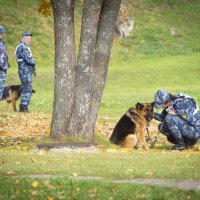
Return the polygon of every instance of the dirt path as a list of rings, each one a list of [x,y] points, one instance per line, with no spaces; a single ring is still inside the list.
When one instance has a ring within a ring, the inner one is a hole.
[[[51,178],[68,178],[74,180],[87,180],[91,181],[96,180],[106,181],[110,181],[114,183],[125,184],[125,183],[132,184],[155,185],[159,186],[174,187],[184,190],[195,190],[200,193],[200,180],[192,180],[194,181],[186,180],[179,180],[161,179],[139,179],[121,180],[110,180],[102,177],[86,176],[73,176],[65,177],[67,176],[49,175],[27,175],[29,176],[23,175],[25,176],[13,176],[13,178],[20,178],[27,177],[35,179],[36,178],[42,178],[46,179]]]

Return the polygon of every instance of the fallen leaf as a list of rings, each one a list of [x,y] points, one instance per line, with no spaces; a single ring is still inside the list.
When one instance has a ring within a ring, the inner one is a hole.
[[[11,170],[11,171],[6,172],[6,175],[9,176],[14,176],[12,175],[16,174],[16,172]]]
[[[115,149],[106,149],[106,152],[115,153],[118,151]]]
[[[37,159],[34,157],[31,158],[32,162],[37,162]]]
[[[79,175],[76,173],[74,173],[71,175],[77,177]]]
[[[39,182],[35,181],[33,182],[32,183],[32,187],[38,187],[39,186]]]
[[[18,196],[20,194],[20,190],[18,189],[17,188],[15,192]]]

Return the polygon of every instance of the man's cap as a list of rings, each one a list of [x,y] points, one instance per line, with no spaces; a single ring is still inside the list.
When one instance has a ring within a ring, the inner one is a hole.
[[[28,36],[32,36],[31,32],[27,31],[25,31],[22,33],[22,37]]]
[[[5,28],[2,26],[0,26],[0,33],[1,33],[5,32]]]
[[[163,104],[167,102],[170,96],[168,92],[162,89],[161,89],[157,91],[154,97],[155,102],[154,107],[158,109],[162,107]]]

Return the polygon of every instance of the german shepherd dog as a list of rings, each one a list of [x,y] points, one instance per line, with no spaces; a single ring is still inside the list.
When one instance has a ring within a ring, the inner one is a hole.
[[[21,94],[21,85],[10,85],[5,87],[4,88],[3,94],[2,97],[1,101],[2,100],[6,100],[7,102],[6,108],[5,109],[7,110],[10,103],[12,103],[13,109],[15,111],[17,111],[16,106],[16,101],[20,98]],[[34,93],[37,91],[33,90],[32,89],[32,93]]]
[[[153,105],[154,107],[154,102],[152,103],[137,103],[135,107],[136,108],[129,108],[128,110],[121,118],[117,123],[110,138],[108,139],[113,143],[119,145],[126,148],[139,148],[141,145],[144,149],[148,148],[146,146],[146,141],[145,137],[147,129],[149,123],[153,118],[154,112]]]

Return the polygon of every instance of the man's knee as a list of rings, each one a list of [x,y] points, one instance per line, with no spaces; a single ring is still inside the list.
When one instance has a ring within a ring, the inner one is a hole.
[[[176,115],[167,115],[164,121],[169,129],[171,130],[173,128],[177,129],[177,127],[184,125],[183,120],[179,117]]]
[[[166,115],[165,119],[166,123],[176,123],[174,124],[178,123],[179,117],[175,115],[171,115],[170,114]]]

